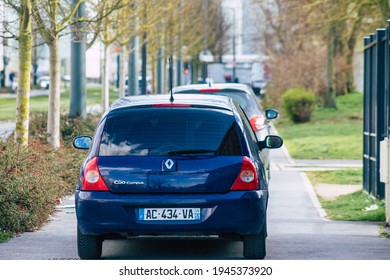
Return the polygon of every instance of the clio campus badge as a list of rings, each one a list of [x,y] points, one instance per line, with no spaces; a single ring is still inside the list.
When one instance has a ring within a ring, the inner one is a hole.
[[[172,172],[177,171],[177,167],[176,160],[172,159],[165,159],[164,161],[163,159],[162,166],[162,171],[165,172]]]

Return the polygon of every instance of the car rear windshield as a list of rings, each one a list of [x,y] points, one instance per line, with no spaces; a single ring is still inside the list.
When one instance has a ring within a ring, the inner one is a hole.
[[[125,109],[120,110],[107,117],[101,139],[99,154],[101,156],[144,156],[167,155],[199,156],[204,155],[211,155],[234,156],[241,155],[241,149],[240,138],[238,134],[239,129],[231,112],[223,110],[213,109],[191,108],[152,108]]]
[[[244,110],[248,116],[250,116],[256,113],[256,108],[259,112],[260,108],[255,105],[257,101],[252,98],[250,94],[245,92],[239,91],[232,91],[224,90],[217,94],[225,96],[230,97],[238,102],[239,104]]]

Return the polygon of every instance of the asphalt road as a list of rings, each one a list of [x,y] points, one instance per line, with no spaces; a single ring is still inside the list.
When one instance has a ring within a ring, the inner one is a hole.
[[[268,218],[267,259],[272,260],[390,260],[390,240],[379,235],[380,228],[378,224],[371,223],[332,222],[322,219],[323,213],[313,197],[313,192],[304,174],[292,168],[286,169],[279,167],[289,164],[289,160],[283,150],[272,151],[272,159],[273,163]],[[105,241],[103,245],[103,259],[133,259],[137,260],[168,259],[181,259],[185,260],[194,259],[202,260],[217,259],[242,259],[242,243],[238,241],[224,240],[216,238],[166,237],[145,237],[131,239],[111,241]],[[35,232],[24,233],[0,245],[0,260],[46,260],[78,259],[76,245],[76,225],[74,201],[70,198],[60,205],[57,213],[45,227]]]

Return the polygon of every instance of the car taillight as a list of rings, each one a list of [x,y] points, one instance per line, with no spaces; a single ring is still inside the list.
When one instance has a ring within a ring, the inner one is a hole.
[[[254,131],[258,131],[266,127],[266,120],[264,115],[254,115],[250,120],[251,125]]]
[[[151,106],[153,107],[190,107],[190,104],[184,104],[168,103],[165,103],[161,104],[155,104]]]
[[[199,89],[199,92],[202,93],[211,93],[218,92],[222,91],[218,88],[207,88],[203,89]]]
[[[231,186],[231,190],[255,190],[259,189],[257,172],[254,164],[250,158],[244,156],[241,169],[232,187]]]
[[[98,157],[94,157],[96,158],[91,159],[86,165],[84,172],[84,176],[82,180],[82,185],[81,190],[86,191],[109,191],[109,190],[102,177],[99,171],[98,166]]]

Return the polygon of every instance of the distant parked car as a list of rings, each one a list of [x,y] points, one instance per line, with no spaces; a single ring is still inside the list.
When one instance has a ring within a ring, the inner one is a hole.
[[[270,134],[270,126],[269,121],[278,117],[278,111],[274,109],[268,109],[264,111],[260,108],[259,100],[255,95],[252,89],[248,85],[232,83],[223,83],[219,84],[196,84],[181,86],[173,88],[173,92],[176,94],[204,94],[228,96],[236,100],[243,109],[255,133],[258,140],[264,140],[266,136]],[[266,168],[269,172],[270,165],[269,164],[269,153],[268,149],[264,149],[262,152],[266,159]]]
[[[259,152],[262,148],[273,149],[282,146],[282,139],[277,136],[267,136],[263,141],[258,141],[245,114],[237,102],[230,98],[221,96],[176,94],[173,101],[169,95],[134,96],[117,99],[102,118],[96,130],[94,138],[84,136],[76,137],[72,143],[77,148],[90,150],[83,164],[76,191],[77,240],[79,257],[83,259],[96,259],[101,257],[103,240],[142,235],[193,235],[241,238],[243,242],[243,256],[250,259],[263,259],[266,255],[268,180],[265,171],[264,161]]]
[[[38,78],[37,82],[40,87],[44,89],[49,89],[50,85],[50,76],[42,76]]]
[[[135,94],[131,94],[128,90],[128,76],[126,76],[125,79],[125,94],[126,96],[133,95],[137,95],[142,94],[142,76],[138,76],[138,92]],[[150,77],[147,77],[146,80],[146,94],[151,94],[152,90],[152,82]]]
[[[263,63],[257,63],[257,62],[252,64],[251,75],[250,79],[251,81],[251,86],[255,94],[259,96],[264,97],[266,94],[267,84],[270,77],[269,76],[269,72],[266,65]]]

